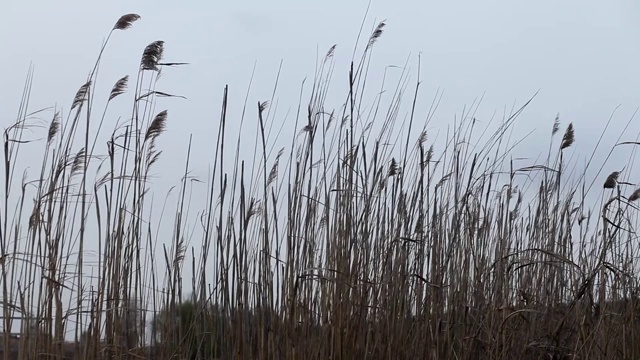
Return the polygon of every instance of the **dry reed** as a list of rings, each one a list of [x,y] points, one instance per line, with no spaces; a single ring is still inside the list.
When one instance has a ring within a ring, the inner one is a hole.
[[[457,124],[440,150],[428,141],[429,114],[422,124],[412,110],[405,129],[400,110],[408,76],[404,70],[387,112],[365,112],[361,106],[367,74],[365,60],[382,35],[386,23],[380,22],[369,38],[360,63],[351,65],[344,106],[333,107],[325,101],[336,47],[330,48],[312,86],[306,110],[297,116],[298,135],[272,158],[270,130],[274,119],[266,100],[257,104],[259,163],[249,170],[238,145],[233,166],[225,166],[228,92],[225,87],[205,210],[190,210],[188,157],[173,219],[173,233],[153,233],[161,219],[150,216],[152,186],[148,173],[160,157],[156,142],[170,123],[169,111],[154,112],[156,98],[171,95],[153,89],[161,68],[184,63],[162,63],[165,43],[156,40],[143,49],[129,123],[114,130],[102,155],[95,154],[97,135],[89,132],[97,120],[101,130],[104,118],[95,118],[93,98],[102,95],[95,85],[96,69],[75,96],[65,122],[57,111],[49,126],[40,171],[35,179],[22,178],[16,193],[16,162],[20,148],[33,145],[21,140],[29,124],[28,98],[30,79],[16,123],[4,130],[4,204],[0,219],[0,276],[5,330],[18,320],[22,331],[19,340],[4,332],[2,358],[7,359],[335,359],[640,359],[636,238],[638,189],[625,202],[619,189],[625,186],[614,171],[605,181],[604,188],[617,188],[619,194],[594,211],[585,204],[584,183],[562,187],[566,166],[562,154],[576,141],[573,124],[568,125],[553,162],[551,148],[546,163],[517,168],[509,159],[511,146],[505,137],[529,102],[506,118],[494,132],[478,137],[477,121],[469,116]],[[129,76],[124,76],[111,88],[106,105],[128,90]],[[195,216],[202,230],[199,248],[186,245]],[[141,17],[132,13],[121,17],[111,31],[128,29]],[[96,261],[90,259],[83,249],[93,241],[99,250]],[[185,260],[191,257],[193,279],[183,279]],[[552,124],[552,141],[560,126],[559,115]],[[94,261],[95,273],[85,273],[86,261]],[[407,140],[392,133],[401,124]],[[152,90],[142,94],[141,83],[152,84]],[[527,173],[529,181],[517,182],[515,176]],[[421,96],[417,83],[413,103]],[[88,169],[99,174],[93,180]]]

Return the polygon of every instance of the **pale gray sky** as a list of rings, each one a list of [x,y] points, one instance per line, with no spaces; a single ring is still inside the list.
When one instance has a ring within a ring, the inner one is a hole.
[[[93,65],[102,41],[120,15],[135,12],[143,17],[128,31],[115,33],[104,56],[99,79],[105,98],[114,82],[125,74],[135,75],[143,48],[153,40],[165,40],[165,60],[190,62],[189,66],[165,71],[158,90],[185,96],[189,100],[161,99],[158,109],[169,108],[168,132],[157,143],[165,152],[154,173],[167,177],[158,181],[165,188],[178,184],[181,176],[174,165],[183,163],[189,134],[194,134],[194,173],[206,179],[207,167],[212,161],[212,142],[217,130],[223,86],[230,84],[230,122],[239,117],[253,66],[257,62],[256,74],[249,100],[248,126],[253,130],[256,102],[270,99],[279,64],[284,63],[277,96],[278,110],[274,121],[283,121],[288,111],[295,111],[302,79],[313,76],[316,56],[323,56],[330,46],[337,43],[333,89],[336,109],[347,92],[347,68],[368,0],[328,0],[320,2],[284,0],[223,2],[205,1],[64,1],[27,0],[3,3],[0,15],[0,120],[3,127],[14,121],[29,63],[35,63],[35,76],[31,106],[33,110],[57,104],[66,109]],[[613,131],[607,135],[607,151],[640,102],[640,3],[635,0],[564,0],[516,1],[510,0],[392,1],[374,0],[365,24],[364,38],[378,21],[387,19],[386,31],[376,46],[369,79],[378,84],[386,66],[408,63],[415,74],[418,53],[422,53],[422,85],[419,117],[423,117],[438,88],[445,92],[433,126],[444,132],[451,119],[484,93],[484,101],[477,116],[482,121],[528,99],[539,89],[539,95],[518,121],[521,135],[536,130],[518,155],[534,157],[548,148],[548,137],[555,114],[560,112],[563,131],[570,120],[576,126],[576,149],[588,155],[609,116],[619,104]],[[131,103],[121,99],[121,111],[112,112],[126,117]],[[622,140],[635,140],[640,128],[634,121],[630,134]],[[606,167],[604,173],[618,169]],[[41,146],[34,149],[39,156]]]
[[[29,62],[34,61],[36,68],[32,107],[37,108],[58,104],[66,107],[92,65],[102,40],[116,19],[124,13],[135,12],[143,17],[131,30],[115,34],[106,53],[101,72],[105,92],[119,76],[135,73],[142,48],[152,40],[166,40],[166,59],[192,63],[187,67],[167,72],[161,84],[164,90],[186,96],[190,101],[166,101],[170,114],[169,132],[163,139],[163,145],[174,144],[181,148],[190,133],[195,133],[195,143],[204,146],[204,137],[214,129],[223,86],[228,83],[231,88],[232,113],[243,99],[253,65],[257,61],[256,77],[249,105],[269,98],[280,59],[284,61],[279,93],[279,107],[282,112],[297,105],[297,95],[302,78],[312,76],[317,49],[322,54],[334,43],[338,44],[334,84],[341,92],[356,37],[368,0],[308,2],[279,0],[275,1],[210,2],[128,1],[90,2],[73,0],[59,2],[33,1],[7,2],[0,14],[0,45],[4,55],[0,60],[0,94],[3,122],[9,121],[15,113]],[[461,0],[443,2],[402,0],[390,2],[374,0],[365,29],[365,37],[377,20],[387,19],[388,27],[375,52],[372,79],[387,65],[403,65],[409,55],[412,69],[416,69],[416,55],[422,51],[423,100],[428,104],[438,87],[446,91],[437,116],[446,121],[485,93],[482,117],[523,101],[540,88],[539,96],[523,117],[522,122],[544,126],[544,136],[557,111],[565,122],[574,121],[579,142],[586,141],[584,134],[598,131],[615,106],[622,104],[619,114],[624,118],[640,103],[640,44],[640,4],[632,0],[582,0],[525,2],[502,0],[477,1]]]

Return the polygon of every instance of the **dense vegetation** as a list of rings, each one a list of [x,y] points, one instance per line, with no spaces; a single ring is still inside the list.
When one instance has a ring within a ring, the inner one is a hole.
[[[156,230],[160,220],[149,197],[154,190],[149,173],[162,154],[156,142],[170,122],[169,111],[154,109],[160,97],[172,96],[154,89],[160,70],[182,64],[163,62],[164,43],[152,42],[144,50],[135,82],[125,75],[106,95],[94,86],[100,58],[86,83],[79,88],[65,121],[59,111],[46,126],[43,157],[36,177],[23,177],[15,167],[24,147],[38,148],[24,139],[26,130],[39,131],[28,105],[29,83],[16,122],[4,131],[4,201],[0,218],[0,278],[5,330],[18,321],[22,334],[16,341],[6,332],[2,342],[4,359],[72,358],[87,359],[449,359],[640,359],[636,234],[639,192],[617,172],[598,179],[593,191],[602,191],[602,205],[584,204],[592,180],[580,173],[568,181],[565,153],[576,141],[572,123],[561,131],[559,118],[549,122],[552,145],[545,161],[518,168],[512,161],[513,142],[507,135],[528,103],[505,118],[492,131],[468,113],[452,125],[442,148],[435,147],[426,129],[434,113],[416,114],[415,104],[422,101],[419,83],[409,92],[406,72],[391,93],[390,108],[363,103],[371,52],[386,25],[380,22],[368,39],[360,60],[352,63],[343,105],[327,104],[335,46],[330,49],[318,68],[309,98],[300,104],[296,120],[297,134],[283,150],[272,152],[272,118],[267,101],[245,109],[257,119],[260,155],[250,170],[244,154],[225,136],[229,119],[225,89],[209,180],[206,209],[189,209],[189,158],[183,163],[184,175],[173,220],[173,234]],[[112,131],[106,149],[97,140],[105,118],[113,118],[109,106],[123,96],[134,83],[130,118]],[[118,20],[109,36],[128,28],[140,17],[129,13]],[[188,247],[185,240],[193,231],[197,226],[202,237],[197,246]],[[106,109],[94,109],[94,98],[107,97]],[[185,259],[190,257],[192,278],[183,278]],[[238,160],[230,164],[225,159],[230,150]],[[85,249],[91,245],[100,249],[93,257]],[[86,272],[88,261],[99,271]]]

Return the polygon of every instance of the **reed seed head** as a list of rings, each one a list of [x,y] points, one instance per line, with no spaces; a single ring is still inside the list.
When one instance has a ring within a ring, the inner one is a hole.
[[[113,30],[125,30],[131,27],[134,22],[140,19],[140,16],[136,14],[131,13],[121,16],[116,23],[113,28]]]
[[[574,128],[572,123],[570,123],[566,130],[562,140],[560,150],[562,150],[569,147],[573,144],[575,139]]]
[[[618,179],[620,172],[616,171],[615,171],[611,173],[606,179],[603,186],[606,189],[610,189],[615,187],[618,181]]]
[[[154,41],[145,47],[142,57],[141,62],[141,70],[147,70],[158,71],[158,62],[162,59],[164,50],[164,41]]]

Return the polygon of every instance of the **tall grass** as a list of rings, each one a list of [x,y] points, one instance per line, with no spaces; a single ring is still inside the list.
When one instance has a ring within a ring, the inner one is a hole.
[[[155,89],[159,74],[165,68],[183,64],[163,62],[164,42],[156,41],[144,48],[136,78],[121,77],[107,94],[94,86],[104,46],[86,83],[79,88],[66,115],[58,110],[45,128],[40,171],[34,178],[20,175],[16,166],[23,148],[38,149],[24,134],[42,125],[29,110],[30,77],[16,122],[4,131],[4,199],[0,224],[0,263],[4,320],[3,359],[214,359],[635,359],[640,357],[636,239],[638,191],[623,179],[628,170],[586,179],[587,167],[572,175],[566,154],[580,135],[570,123],[562,133],[559,119],[549,125],[552,140],[545,161],[522,167],[514,165],[510,132],[529,101],[498,122],[493,130],[475,120],[472,108],[452,124],[443,145],[436,148],[427,130],[437,106],[437,98],[426,115],[416,113],[422,98],[419,81],[411,85],[406,69],[392,88],[387,109],[379,97],[366,105],[370,59],[386,24],[381,21],[367,40],[360,58],[351,63],[343,105],[326,103],[334,68],[334,46],[319,63],[307,101],[301,101],[295,122],[296,134],[285,149],[274,150],[274,114],[266,101],[246,106],[247,116],[254,118],[258,136],[256,157],[251,161],[228,136],[228,92],[225,88],[204,209],[192,209],[190,156],[185,160],[171,234],[157,229],[167,209],[152,202],[150,172],[162,154],[156,143],[171,122],[170,111],[156,109],[157,98],[173,96]],[[130,119],[111,130],[106,148],[97,142],[113,101],[132,91]],[[128,29],[140,16],[131,13],[120,18],[108,35]],[[584,203],[589,191],[602,191],[603,204]],[[21,338],[13,340],[8,331],[18,322]],[[186,245],[194,233],[202,237],[197,247]],[[95,98],[107,98],[104,110],[95,109]],[[191,264],[191,278],[184,278],[187,263]],[[96,247],[100,251],[92,257],[87,247]],[[236,159],[229,165],[227,153]]]

